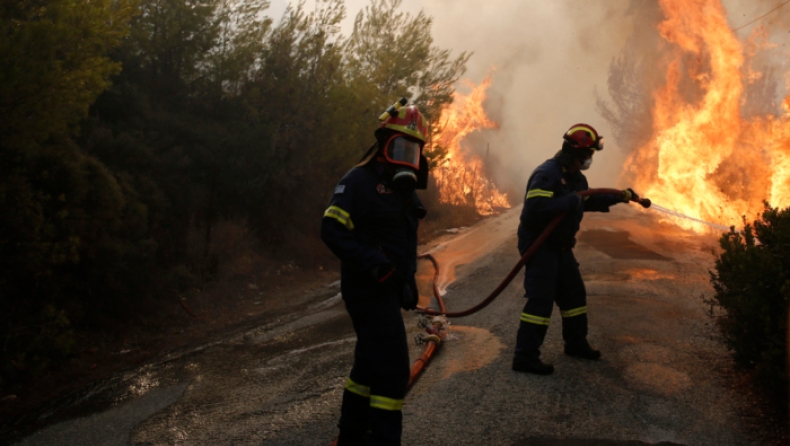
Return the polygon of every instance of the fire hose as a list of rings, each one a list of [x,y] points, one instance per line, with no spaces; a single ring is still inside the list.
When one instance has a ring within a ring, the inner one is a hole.
[[[425,345],[420,356],[413,364],[410,370],[410,378],[406,389],[410,389],[417,379],[441,344],[442,340],[446,338],[449,324],[447,318],[468,316],[477,312],[489,305],[510,283],[523,266],[528,262],[568,212],[562,212],[551,221],[540,235],[527,250],[501,283],[483,300],[476,305],[466,310],[454,312],[448,312],[438,288],[437,281],[439,273],[439,264],[431,254],[424,254],[417,257],[430,260],[434,266],[433,287],[433,293],[439,306],[439,310],[421,307],[417,307],[417,311],[426,316],[434,316],[429,320],[421,319],[420,325],[425,327],[427,335],[422,334],[418,335],[417,340]],[[600,188],[576,192],[583,197],[597,195],[619,195],[623,193],[620,189]],[[648,209],[651,205],[651,201],[645,197],[634,201]]]
[[[434,265],[434,275],[432,280],[433,294],[439,306],[439,311],[418,306],[416,310],[425,316],[433,316],[429,319],[422,317],[419,325],[425,328],[426,334],[420,333],[417,338],[419,343],[423,343],[424,347],[419,358],[415,360],[410,369],[410,376],[407,386],[407,391],[413,386],[424,369],[447,335],[449,324],[448,317],[463,317],[473,314],[489,305],[510,283],[518,272],[535,253],[568,212],[562,212],[553,219],[494,291],[480,303],[466,310],[448,313],[437,284],[439,272],[439,265],[435,258],[430,254],[419,255],[418,258],[428,259]],[[581,197],[596,195],[619,195],[623,193],[620,189],[600,188],[577,192]],[[648,209],[651,205],[651,201],[646,198],[633,200]],[[336,446],[337,438],[329,445]]]

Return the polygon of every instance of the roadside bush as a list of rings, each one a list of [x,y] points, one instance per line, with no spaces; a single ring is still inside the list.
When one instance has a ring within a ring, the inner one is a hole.
[[[725,314],[717,320],[718,326],[737,364],[754,371],[755,383],[768,389],[780,399],[783,407],[787,398],[788,382],[787,350],[788,344],[788,301],[790,297],[790,208],[781,210],[770,207],[767,202],[761,216],[751,224],[746,222],[742,232],[732,228],[720,238],[719,244],[723,250],[716,262],[716,272],[711,271],[711,280],[716,292],[710,304],[723,308]]]

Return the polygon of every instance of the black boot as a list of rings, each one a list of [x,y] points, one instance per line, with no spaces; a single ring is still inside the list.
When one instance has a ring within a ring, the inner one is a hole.
[[[601,352],[590,347],[589,344],[582,344],[578,345],[566,344],[564,348],[564,353],[569,356],[576,357],[584,359],[593,360],[597,360],[601,357]]]
[[[539,358],[527,359],[529,360],[517,359],[513,359],[512,368],[515,371],[543,375],[548,375],[553,373],[554,369],[553,365],[543,363]]]

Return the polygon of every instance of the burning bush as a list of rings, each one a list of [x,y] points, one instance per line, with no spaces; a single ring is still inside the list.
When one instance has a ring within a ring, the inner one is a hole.
[[[738,232],[733,228],[721,237],[719,243],[723,250],[716,262],[716,272],[711,272],[711,281],[717,293],[710,303],[723,309],[726,313],[716,321],[718,326],[737,363],[754,371],[755,382],[765,385],[785,403],[788,394],[787,333],[788,325],[788,302],[790,298],[790,208],[779,210],[765,203],[762,215],[752,223],[748,223],[744,217],[744,229]]]

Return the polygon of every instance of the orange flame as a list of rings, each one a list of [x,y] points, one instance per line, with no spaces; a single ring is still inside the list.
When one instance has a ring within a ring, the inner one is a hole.
[[[486,90],[491,85],[491,78],[487,77],[480,85],[476,86],[468,81],[464,82],[471,90],[468,96],[455,92],[453,103],[442,110],[439,122],[444,124],[437,138],[438,145],[448,150],[447,154],[438,167],[431,170],[440,193],[440,202],[456,205],[473,205],[479,215],[489,215],[495,212],[495,208],[510,208],[507,195],[499,192],[492,180],[487,178],[483,160],[477,156],[473,156],[468,160],[464,153],[463,142],[470,133],[483,129],[497,128],[498,124],[488,118],[483,108],[483,103],[487,97]]]
[[[726,13],[719,0],[659,0],[666,18],[659,26],[659,32],[665,40],[675,45],[674,59],[669,63],[666,85],[655,93],[655,105],[652,112],[654,132],[650,142],[631,154],[625,168],[634,175],[636,189],[655,202],[697,219],[726,225],[740,226],[742,216],[752,219],[762,211],[762,201],[767,200],[772,206],[782,208],[790,205],[790,95],[783,103],[784,114],[780,116],[767,115],[746,119],[741,114],[741,105],[744,99],[744,83],[754,79],[755,73],[744,67],[750,56],[727,24]],[[683,98],[681,82],[685,70],[702,91],[700,99],[692,103]],[[707,68],[681,66],[681,58],[692,54],[699,60],[708,61]],[[705,225],[677,219],[678,225],[703,232]]]

